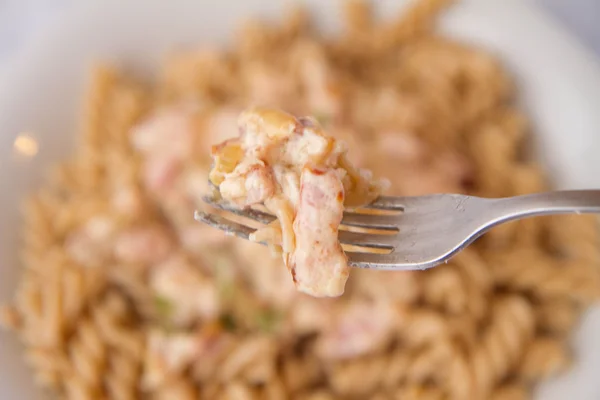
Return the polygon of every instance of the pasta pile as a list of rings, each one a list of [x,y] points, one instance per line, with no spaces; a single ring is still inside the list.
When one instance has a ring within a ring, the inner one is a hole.
[[[568,339],[583,310],[600,296],[599,235],[596,219],[580,216],[527,219],[496,228],[446,265],[422,272],[353,271],[342,298],[317,300],[297,292],[282,262],[256,243],[231,239],[192,221],[193,210],[201,205],[210,163],[208,147],[235,131],[239,111],[253,105],[282,108],[296,115],[316,115],[326,131],[350,144],[352,162],[392,181],[389,195],[459,192],[496,198],[547,189],[543,171],[525,155],[529,130],[525,117],[514,107],[512,81],[493,55],[437,35],[433,25],[448,0],[421,0],[400,16],[385,23],[374,20],[368,4],[356,1],[346,3],[344,33],[334,38],[321,38],[305,12],[295,11],[279,23],[252,22],[245,25],[231,48],[177,53],[168,59],[157,81],[150,85],[108,66],[95,68],[88,96],[81,139],[75,155],[57,166],[47,183],[25,203],[21,260],[23,271],[13,303],[0,309],[3,324],[20,336],[37,384],[64,399],[289,399],[528,400],[536,383],[564,371],[571,362]]]

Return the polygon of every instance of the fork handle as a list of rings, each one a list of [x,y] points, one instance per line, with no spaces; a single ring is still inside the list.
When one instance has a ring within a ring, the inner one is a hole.
[[[569,191],[558,191],[539,193],[492,200],[491,209],[496,212],[499,218],[496,222],[498,223],[527,217],[558,214],[563,214],[600,213],[600,190],[573,190]]]

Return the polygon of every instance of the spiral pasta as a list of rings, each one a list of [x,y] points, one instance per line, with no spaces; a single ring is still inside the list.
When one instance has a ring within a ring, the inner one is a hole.
[[[442,192],[457,192],[488,197],[525,194],[549,188],[542,168],[526,156],[525,147],[531,128],[513,101],[514,85],[500,62],[490,54],[442,36],[435,31],[435,20],[450,0],[420,0],[399,17],[382,23],[366,1],[348,1],[343,33],[336,37],[321,37],[304,9],[295,9],[279,22],[249,21],[229,48],[178,52],[169,57],[155,83],[145,83],[113,67],[99,66],[92,71],[79,143],[74,156],[55,167],[44,186],[25,201],[19,261],[24,269],[12,303],[0,308],[0,324],[19,335],[36,384],[65,399],[284,399],[529,400],[536,384],[567,369],[572,361],[568,340],[583,311],[600,297],[600,232],[596,217],[560,216],[525,220],[498,226],[443,266],[427,271],[400,272],[359,270],[351,275],[344,296],[336,300],[313,299],[296,292],[286,270],[266,250],[250,242],[239,243],[192,221],[206,191],[210,146],[236,134],[236,115],[249,105],[277,106],[297,115],[312,115],[336,138],[348,142],[351,162],[391,179],[390,194],[403,196]]]

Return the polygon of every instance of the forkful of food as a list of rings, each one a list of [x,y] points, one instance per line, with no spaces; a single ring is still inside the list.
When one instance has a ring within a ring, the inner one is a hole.
[[[213,166],[208,178],[215,192],[204,199],[210,206],[229,212],[235,221],[220,214],[197,211],[194,218],[230,234],[267,245],[275,252],[281,254],[298,290],[316,296],[338,296],[342,294],[351,267],[397,270],[426,269],[445,262],[491,228],[504,222],[541,215],[575,213],[600,213],[600,190],[557,191],[506,198],[484,198],[455,194],[439,194],[411,197],[382,196],[388,185],[384,179],[374,179],[369,171],[357,168],[348,161],[346,144],[328,136],[316,120],[309,117],[298,118],[278,110],[256,108],[243,112],[239,119],[240,135],[212,148]]]

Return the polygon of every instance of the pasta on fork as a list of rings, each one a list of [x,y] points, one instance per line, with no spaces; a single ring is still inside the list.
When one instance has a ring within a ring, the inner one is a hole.
[[[250,240],[267,242],[277,253],[282,253],[285,264],[291,273],[295,285],[301,291],[314,296],[338,296],[343,294],[349,271],[345,254],[338,240],[338,230],[345,207],[354,208],[368,204],[379,195],[388,183],[383,180],[373,180],[370,172],[353,166],[346,156],[348,149],[346,143],[326,135],[316,119],[306,117],[297,119],[287,113],[273,109],[256,108],[243,112],[239,119],[240,137],[226,141],[212,148],[214,166],[210,173],[210,182],[219,188],[219,194],[225,200],[242,207],[262,204],[278,218],[274,222],[250,235]]]

